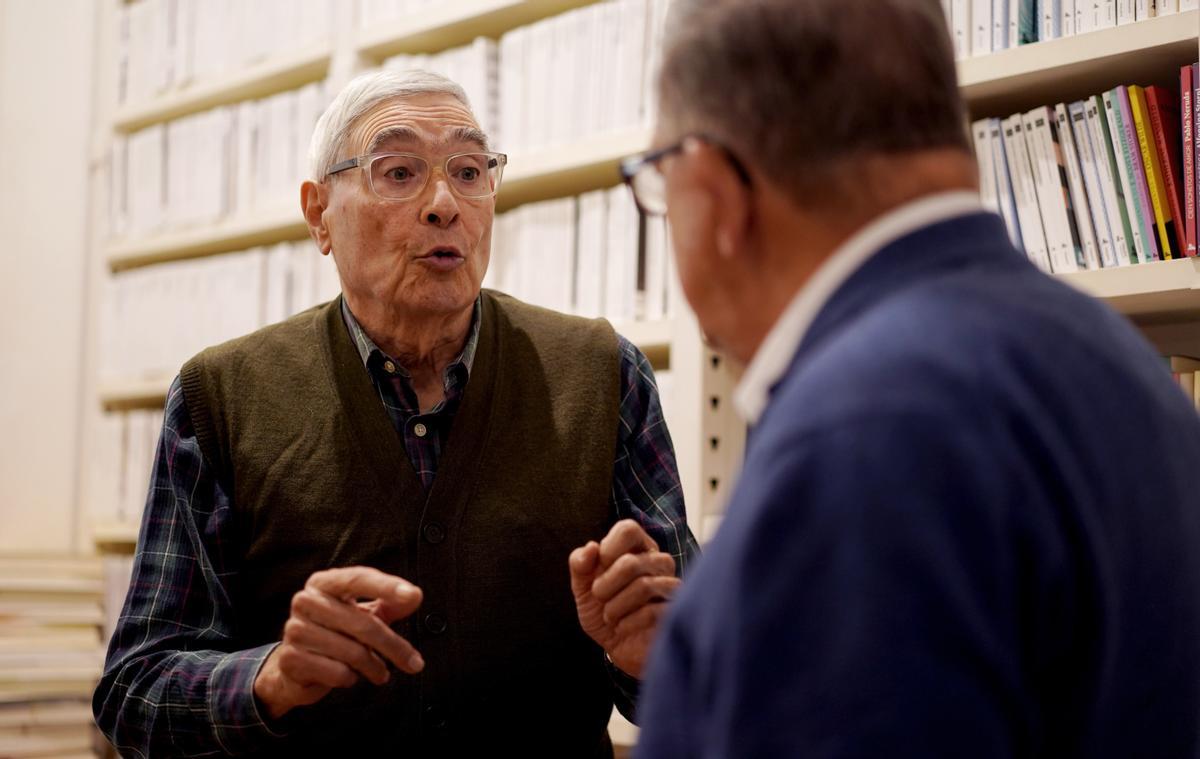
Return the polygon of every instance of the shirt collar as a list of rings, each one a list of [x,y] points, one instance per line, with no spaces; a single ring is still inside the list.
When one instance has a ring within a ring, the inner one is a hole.
[[[372,358],[378,356],[374,361],[379,362],[390,360],[397,366],[397,373],[407,378],[410,376],[399,361],[389,356],[375,344],[353,315],[344,297],[341,301],[341,309],[344,322],[365,367],[369,370]],[[477,349],[481,317],[481,296],[475,300],[468,336],[462,351],[456,359],[447,366],[446,371],[447,376],[456,366],[462,366],[469,376]]]
[[[924,227],[983,210],[980,198],[975,192],[955,191],[928,196],[906,204],[871,221],[840,246],[817,270],[798,292],[760,345],[734,393],[734,405],[747,424],[756,424],[769,402],[771,390],[785,374],[814,319],[840,286],[875,254],[891,243]]]

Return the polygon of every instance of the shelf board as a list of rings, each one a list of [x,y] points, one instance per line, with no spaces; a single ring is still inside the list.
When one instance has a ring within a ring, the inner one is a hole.
[[[614,185],[620,182],[618,164],[622,158],[646,150],[650,144],[651,133],[648,127],[639,127],[614,132],[578,141],[510,157],[497,201],[497,211],[502,212],[524,203],[572,195]]]
[[[1200,36],[1200,11],[1193,10],[1075,36],[1035,43],[958,62],[959,82],[973,118],[1008,115],[1043,105],[1072,101],[1100,93],[1121,84],[1178,84],[1179,67],[1196,61]]]
[[[290,208],[281,207],[262,213],[237,217],[211,225],[163,233],[142,239],[111,243],[107,249],[107,259],[111,270],[118,271],[154,264],[240,250],[255,246],[303,238],[307,232],[307,226],[298,205]]]
[[[106,411],[126,411],[136,409],[159,408],[163,407],[172,378],[168,377],[153,378],[102,383],[98,394],[102,408]]]
[[[133,522],[114,522],[96,523],[92,529],[93,543],[103,552],[109,552],[132,553],[136,546],[140,525]]]
[[[125,411],[133,409],[161,408],[164,404],[172,377],[155,378],[102,383],[99,393],[101,406],[106,411]],[[638,346],[647,356],[655,367],[665,366],[674,327],[670,320],[647,322],[633,322],[615,325],[616,331]],[[97,525],[94,529],[94,541],[99,543],[101,534],[108,536],[108,525]],[[117,524],[117,535],[130,528]],[[136,540],[137,525],[132,525],[132,540]],[[122,542],[118,540],[106,542]]]
[[[1152,324],[1200,317],[1200,258],[1192,257],[1179,259],[1058,275],[1067,283],[1086,293],[1104,300],[1115,309],[1142,324]]]
[[[199,81],[143,104],[121,107],[115,115],[113,126],[117,132],[127,133],[158,123],[223,105],[268,96],[323,79],[327,75],[332,57],[332,47],[326,44],[306,48],[289,54],[274,56],[225,76],[207,81]]]
[[[459,0],[438,4],[410,18],[382,24],[376,29],[360,31],[357,49],[362,56],[378,61],[399,53],[430,53],[466,44],[480,36],[496,38],[508,31],[575,8],[591,4],[597,0]]]

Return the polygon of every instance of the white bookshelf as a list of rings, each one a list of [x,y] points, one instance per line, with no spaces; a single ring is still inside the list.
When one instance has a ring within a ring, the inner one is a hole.
[[[153,236],[110,243],[106,249],[107,264],[114,272],[149,265],[239,250],[255,246],[300,239],[308,235],[308,229],[300,209],[299,194],[297,189],[295,206],[289,208],[281,203],[269,211],[232,218],[210,225],[163,232]]]
[[[1006,115],[1016,111],[1056,102],[1069,101],[1096,94],[1119,84],[1147,84],[1164,81],[1176,83],[1179,66],[1196,61],[1200,34],[1200,11],[1193,10],[1075,36],[1040,42],[961,61],[958,65],[960,86],[974,117]]]
[[[580,141],[547,148],[530,154],[510,155],[497,203],[497,210],[501,212],[529,202],[573,195],[604,187],[612,186],[620,182],[619,161],[626,156],[646,150],[650,142],[651,135],[648,126],[593,136]]]
[[[146,103],[124,106],[116,112],[112,126],[115,132],[127,133],[158,123],[223,105],[264,97],[323,79],[328,73],[333,55],[333,48],[327,43],[267,58],[235,73],[209,80],[200,80]]]
[[[478,36],[497,37],[510,30],[565,11],[591,4],[597,0],[457,0],[453,2],[441,2],[409,19],[398,19],[371,30],[359,30],[355,49],[363,57],[377,62],[392,55],[403,53],[429,53],[469,43]]]
[[[646,149],[651,138],[648,128],[637,128],[592,137],[529,154],[511,156],[497,200],[497,211],[502,212],[529,202],[573,195],[617,184],[620,180],[618,165],[621,158]],[[294,207],[278,204],[271,210],[228,219],[212,225],[165,231],[149,237],[112,241],[105,249],[109,269],[116,271],[237,250],[306,237],[307,227],[300,211],[298,190]]]
[[[1200,319],[1200,258],[1192,257],[1165,261],[1152,262],[1111,269],[1101,269],[1060,275],[1063,280],[1084,292],[1106,301],[1118,311],[1141,323],[1149,324],[1196,319]]]
[[[132,409],[161,407],[164,403],[169,386],[173,377],[164,377],[109,381],[100,385],[99,396],[100,405],[107,411],[123,411]]]

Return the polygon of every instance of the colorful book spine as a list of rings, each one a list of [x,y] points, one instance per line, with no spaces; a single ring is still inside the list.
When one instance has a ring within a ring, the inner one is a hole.
[[[1121,265],[1137,264],[1139,260],[1125,192],[1125,183],[1122,178],[1124,166],[1118,152],[1114,152],[1112,136],[1103,98],[1098,95],[1088,99],[1086,111],[1098,155],[1098,163],[1104,183],[1106,202],[1113,233],[1118,258]]]
[[[1038,41],[1038,13],[1035,0],[1008,0],[1009,19],[1008,42],[1010,48]]]
[[[1161,258],[1166,261],[1174,258],[1175,244],[1175,229],[1165,185],[1162,165],[1155,147],[1151,124],[1144,89],[1139,86],[1134,85],[1127,87],[1137,140],[1137,144],[1141,153],[1160,246]]]
[[[1193,133],[1194,125],[1192,65],[1186,65],[1181,68],[1180,76],[1181,84],[1181,117],[1183,178],[1185,233],[1186,254],[1193,257],[1197,252],[1197,214],[1196,153],[1193,148],[1195,141]]]
[[[1191,65],[1192,97],[1192,134],[1194,142],[1193,146],[1184,146],[1185,151],[1191,148],[1196,177],[1195,193],[1196,197],[1197,237],[1197,248],[1200,253],[1200,63]]]
[[[1161,177],[1166,199],[1166,210],[1169,210],[1172,224],[1168,227],[1173,234],[1170,239],[1176,258],[1185,255],[1187,250],[1186,219],[1183,210],[1183,189],[1179,100],[1174,93],[1160,86],[1150,86],[1144,90],[1154,151],[1161,167]]]
[[[1119,134],[1123,156],[1128,170],[1132,200],[1131,206],[1136,217],[1144,254],[1143,262],[1161,259],[1157,238],[1153,209],[1149,195],[1144,166],[1133,121],[1128,94],[1126,87],[1120,86],[1112,91],[1113,108],[1116,118],[1115,136]]]

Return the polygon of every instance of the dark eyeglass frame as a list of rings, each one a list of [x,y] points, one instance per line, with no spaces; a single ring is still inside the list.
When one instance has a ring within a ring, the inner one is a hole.
[[[463,156],[478,155],[488,156],[487,171],[500,167],[500,175],[490,193],[482,195],[464,195],[450,182],[450,190],[461,198],[472,200],[480,200],[496,196],[503,177],[503,170],[509,158],[506,154],[492,151],[475,150],[473,151],[464,151],[447,156],[442,164],[443,172],[448,175],[450,162]],[[421,160],[428,166],[431,162],[424,157],[413,153],[389,151],[382,151],[349,158],[334,164],[325,172],[327,178],[351,169],[367,166],[375,159],[383,157],[409,157]],[[428,179],[412,196],[405,198],[393,198],[382,195],[375,190],[373,182],[368,172],[367,182],[373,193],[381,199],[399,201],[409,200],[419,195],[428,183]]]
[[[713,147],[722,153],[746,188],[753,188],[752,179],[744,164],[733,151],[719,141],[703,133],[692,133],[684,136],[678,141],[670,145],[627,158],[621,161],[619,168],[623,183],[629,188],[639,212],[644,216],[650,217],[664,215],[664,211],[650,210],[645,207],[634,184],[636,176],[641,172],[647,170],[661,171],[659,164],[666,158],[681,152],[685,143],[690,139],[700,140]]]

